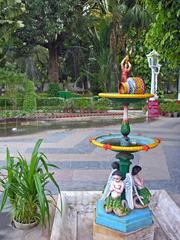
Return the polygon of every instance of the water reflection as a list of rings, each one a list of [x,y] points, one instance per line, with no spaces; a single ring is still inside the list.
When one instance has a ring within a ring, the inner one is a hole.
[[[85,120],[77,120],[71,119],[65,120],[65,119],[58,121],[59,120],[55,120],[37,121],[39,120],[33,121],[21,121],[17,120],[14,122],[6,122],[0,123],[0,136],[14,136],[31,134],[43,131],[61,129],[85,128],[101,127],[110,125],[111,124],[120,124],[120,120],[118,119],[99,119],[93,118],[95,119]],[[132,123],[145,122],[145,118],[133,118],[135,119],[130,119],[130,123]]]

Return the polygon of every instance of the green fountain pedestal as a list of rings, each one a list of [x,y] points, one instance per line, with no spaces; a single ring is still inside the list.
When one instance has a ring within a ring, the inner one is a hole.
[[[139,101],[154,96],[151,94],[109,94],[103,93],[98,96],[111,99],[113,101],[118,102],[123,104],[124,108],[123,118],[121,128],[121,134],[110,134],[96,137],[91,139],[91,143],[105,150],[109,150],[117,152],[116,157],[119,161],[120,170],[119,170],[123,180],[126,178],[126,174],[129,173],[130,166],[134,157],[133,153],[140,151],[147,151],[159,145],[160,140],[142,136],[136,136],[130,135],[130,126],[128,118],[128,107],[130,103]],[[105,212],[104,207],[105,202],[101,199],[97,201],[96,210],[96,216],[95,221],[97,225],[113,230],[118,231],[124,234],[129,234],[135,231],[141,230],[145,228],[149,228],[153,223],[152,214],[148,207],[141,209],[136,209],[130,210],[126,216],[118,216],[113,213],[109,213]],[[124,190],[121,196],[123,200],[126,198]],[[125,237],[121,239],[126,239]],[[148,240],[152,238],[147,238]]]
[[[126,175],[129,171],[129,168],[132,163],[131,160],[134,159],[134,155],[132,153],[126,152],[120,152],[116,155],[116,159],[120,160],[119,161],[120,168],[120,172],[122,176],[123,179],[125,179]]]

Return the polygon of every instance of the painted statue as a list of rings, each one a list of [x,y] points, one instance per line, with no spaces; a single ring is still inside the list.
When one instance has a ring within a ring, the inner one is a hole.
[[[132,168],[132,172],[131,174],[129,173],[126,174],[126,179],[124,180],[125,188],[125,193],[127,204],[130,209],[139,208],[143,208],[147,207],[150,201],[151,195],[150,191],[144,186],[144,180],[141,175],[141,171],[142,169],[141,167],[136,165]]]
[[[117,162],[113,162],[111,166],[112,166],[112,170],[109,176],[108,181],[104,190],[101,200],[105,200],[105,205],[104,203],[105,211],[108,213],[112,213],[113,211],[116,215],[120,216],[123,216],[127,214],[128,212],[128,210],[126,206],[126,202],[121,196],[124,190],[124,183],[122,180],[122,178],[119,169],[119,163]]]
[[[130,71],[131,69],[131,62],[130,64],[128,55],[122,60],[121,65],[122,74],[121,77],[121,82],[126,82],[127,79]]]
[[[144,94],[145,90],[145,85],[143,80],[139,77],[128,77],[131,69],[131,63],[130,63],[128,55],[122,60],[121,64],[121,68],[122,72],[121,80],[118,87],[118,92],[121,94]]]
[[[105,200],[107,197],[108,196],[110,195],[110,190],[112,179],[112,175],[115,171],[119,170],[119,163],[116,161],[115,161],[111,164],[112,170],[108,178],[108,180],[103,192],[101,199],[101,200]]]
[[[137,190],[137,192],[135,192],[134,200],[134,204],[135,208],[142,208],[147,207],[150,201],[151,195],[150,191],[144,186],[144,180],[141,175],[141,171],[142,169],[141,167],[136,165],[132,169],[132,174],[134,185]]]

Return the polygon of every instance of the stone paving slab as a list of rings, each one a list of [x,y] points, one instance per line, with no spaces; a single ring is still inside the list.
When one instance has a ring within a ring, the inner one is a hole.
[[[40,138],[44,139],[41,149],[47,156],[50,163],[55,163],[61,167],[61,170],[56,171],[56,175],[63,190],[101,190],[106,182],[107,176],[111,170],[110,163],[115,160],[115,153],[97,148],[93,145],[89,143],[89,138],[92,137],[104,134],[120,132],[120,125],[115,124],[115,125],[104,126],[100,127],[76,129],[64,129],[48,130],[34,134],[10,137],[0,137],[0,165],[3,165],[5,157],[6,147],[9,147],[10,151],[14,156],[19,151],[29,159],[35,142]],[[132,135],[138,134],[153,137],[157,137],[161,139],[161,144],[156,148],[147,152],[142,151],[134,154],[135,158],[132,164],[140,164],[143,168],[143,173],[147,186],[153,189],[161,189],[163,188],[171,193],[178,195],[180,194],[180,160],[180,118],[160,118],[159,120],[141,123],[135,123],[131,125],[131,131]]]

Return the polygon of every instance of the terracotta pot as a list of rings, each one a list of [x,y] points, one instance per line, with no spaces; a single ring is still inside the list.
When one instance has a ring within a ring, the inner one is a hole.
[[[27,224],[25,224],[18,222],[17,221],[13,219],[12,221],[12,225],[13,224],[15,228],[23,230],[27,230],[32,228],[38,225],[38,223],[36,222],[31,223]]]

